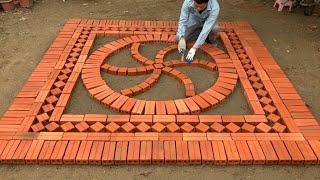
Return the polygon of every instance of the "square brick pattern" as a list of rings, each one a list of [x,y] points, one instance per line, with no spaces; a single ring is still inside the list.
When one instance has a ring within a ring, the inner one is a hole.
[[[245,164],[318,164],[320,156],[320,129],[317,122],[282,70],[251,27],[247,22],[222,22],[220,37],[228,53],[226,53],[211,45],[205,44],[199,49],[211,57],[212,62],[197,60],[189,64],[177,60],[163,61],[165,54],[176,49],[175,38],[177,23],[170,21],[137,21],[70,19],[64,26],[8,109],[0,120],[0,162],[8,164],[81,164],[109,165],[116,164]],[[123,115],[85,114],[63,114],[79,77],[83,79],[86,88],[92,97],[106,107],[123,113]],[[148,101],[135,99],[134,96],[147,90],[155,84],[162,73],[173,77],[184,85],[187,98],[169,101]],[[199,112],[213,107],[224,100],[233,90],[237,82],[239,82],[254,114],[249,115],[198,115]],[[210,70],[219,70],[218,80],[212,87],[200,94],[195,94],[194,85],[188,77],[174,68],[182,66],[196,66]],[[152,74],[145,81],[131,88],[125,89],[120,92],[115,92],[95,73],[101,71],[118,75],[127,75]],[[111,66],[103,61],[107,57],[126,47],[130,47],[132,57],[144,66],[133,68]],[[172,44],[158,52],[154,60],[149,60],[139,53],[139,45],[147,42],[162,42]],[[119,38],[95,52],[88,54],[98,36],[114,36]]]

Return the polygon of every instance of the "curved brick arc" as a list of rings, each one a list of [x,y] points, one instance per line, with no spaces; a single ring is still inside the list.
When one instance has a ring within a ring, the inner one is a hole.
[[[141,35],[128,37],[114,41],[100,48],[88,58],[83,67],[83,81],[91,96],[103,104],[112,109],[118,111],[122,111],[122,106],[124,106],[129,99],[131,97],[147,90],[157,82],[162,72],[178,80],[184,85],[186,98],[173,100],[169,104],[174,105],[173,109],[177,109],[176,114],[194,114],[209,108],[224,100],[234,90],[238,77],[234,67],[228,55],[221,50],[211,45],[205,45],[198,49],[208,55],[211,60],[216,63],[200,60],[196,60],[189,64],[180,60],[172,60],[164,62],[165,55],[172,51],[177,50],[177,45],[172,45],[159,51],[156,56],[154,61],[146,58],[139,53],[140,43],[155,42],[173,43],[175,39],[157,39],[152,35]],[[182,66],[194,66],[213,71],[218,68],[219,74],[216,82],[208,89],[196,96],[194,85],[191,80],[184,74],[173,68]],[[101,76],[99,67],[104,71],[111,74],[124,75],[135,75],[152,73],[146,80],[135,86],[121,90],[120,93],[113,91],[104,81]],[[133,68],[119,67],[107,64],[102,64],[113,54],[131,45],[131,53],[132,57],[144,66]],[[123,111],[135,114],[173,114],[169,106],[160,107],[161,101],[145,101],[145,107],[140,107],[141,111],[135,112],[135,106],[142,106],[139,104],[134,104],[131,111]],[[159,106],[153,105],[154,104],[159,104]]]

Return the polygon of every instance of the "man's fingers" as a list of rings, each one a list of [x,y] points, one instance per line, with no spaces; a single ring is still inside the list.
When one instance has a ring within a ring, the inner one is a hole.
[[[191,62],[193,59],[193,58],[189,53],[188,56],[187,55],[186,60],[187,62]]]
[[[182,48],[178,48],[178,52],[181,54],[184,54],[186,50]]]

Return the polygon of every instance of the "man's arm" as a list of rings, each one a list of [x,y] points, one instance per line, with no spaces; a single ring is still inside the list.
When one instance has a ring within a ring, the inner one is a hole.
[[[185,36],[186,27],[189,16],[189,8],[188,6],[189,0],[185,0],[182,6],[181,10],[180,17],[178,25],[177,40],[181,40],[179,39],[183,36]]]
[[[205,41],[211,31],[217,20],[219,14],[220,8],[218,2],[215,0],[212,1],[213,5],[213,8],[212,8],[209,16],[205,22],[201,32],[197,39],[197,40],[194,45],[193,48],[198,49]]]

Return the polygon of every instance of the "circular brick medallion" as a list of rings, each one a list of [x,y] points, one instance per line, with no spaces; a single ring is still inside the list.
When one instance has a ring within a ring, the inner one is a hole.
[[[238,77],[234,66],[228,55],[223,51],[213,45],[207,44],[203,45],[199,50],[208,55],[212,62],[200,60],[194,60],[191,64],[178,60],[164,61],[164,57],[169,53],[173,51],[177,51],[177,46],[174,42],[175,40],[165,35],[149,35],[143,35],[127,37],[111,42],[100,48],[91,54],[84,64],[82,72],[82,76],[83,82],[92,97],[97,100],[102,104],[116,111],[132,114],[194,114],[212,107],[224,100],[227,96],[231,94],[235,87]],[[170,76],[180,81],[185,86],[185,98],[162,101],[150,101],[137,99],[133,96],[144,92],[153,86],[158,80],[162,73]],[[208,89],[199,94],[196,94],[194,85],[188,76],[174,68],[184,66],[194,66],[206,69],[212,71],[218,70],[218,77],[215,83]],[[124,89],[119,92],[113,91],[102,78],[101,71],[105,71],[111,74],[132,76],[144,74],[151,74],[146,80],[139,84],[129,88]],[[105,63],[110,56],[127,47],[131,47],[131,56],[144,66],[138,67],[118,67]],[[159,51],[154,60],[150,60],[139,53],[139,48],[142,43],[151,43],[156,42],[170,43],[173,44]]]

